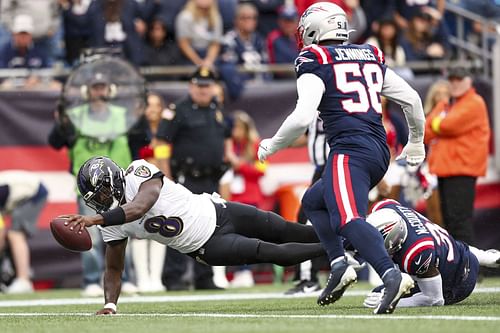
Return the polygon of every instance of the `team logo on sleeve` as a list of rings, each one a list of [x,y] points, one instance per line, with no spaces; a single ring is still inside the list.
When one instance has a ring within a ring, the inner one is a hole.
[[[423,274],[428,271],[430,264],[432,260],[432,252],[427,259],[423,260],[421,255],[418,259],[414,261],[415,265],[419,266],[417,270],[416,269],[416,274]]]
[[[296,70],[297,72],[299,68],[303,63],[307,63],[315,61],[314,60],[304,56],[300,55],[296,58],[295,65]]]
[[[149,178],[151,175],[151,171],[147,166],[141,165],[135,170],[134,175],[135,175],[142,178]]]

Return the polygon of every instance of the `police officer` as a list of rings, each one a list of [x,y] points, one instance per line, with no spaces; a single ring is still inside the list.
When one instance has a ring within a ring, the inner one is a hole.
[[[160,167],[164,173],[175,181],[182,184],[196,194],[217,192],[220,178],[225,171],[224,157],[225,147],[225,141],[229,140],[231,133],[225,124],[223,115],[215,98],[215,91],[216,75],[210,68],[200,67],[191,76],[188,96],[165,111],[157,133],[157,143],[155,147],[155,155],[160,161]],[[182,290],[188,287],[182,280],[189,257],[169,248],[166,255],[163,276],[163,281],[168,290]],[[212,267],[194,262],[194,289],[218,289],[212,281],[213,276]]]

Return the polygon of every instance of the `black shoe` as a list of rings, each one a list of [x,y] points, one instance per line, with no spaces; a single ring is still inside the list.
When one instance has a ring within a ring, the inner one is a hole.
[[[384,283],[384,287],[383,295],[379,304],[374,311],[375,314],[389,314],[393,312],[395,308],[401,297],[405,294],[409,293],[414,286],[414,281],[408,274],[402,273],[397,268],[393,268],[385,273],[382,279]]]
[[[318,305],[323,306],[333,303],[341,298],[346,289],[357,281],[357,275],[353,267],[349,265],[345,259],[334,264],[331,268],[331,270],[326,286],[319,297],[317,301]]]
[[[307,294],[308,294],[321,290],[321,287],[317,281],[307,280],[301,280],[293,287],[285,292],[285,295]]]
[[[223,290],[225,289],[217,286],[216,286],[212,280],[213,279],[208,279],[210,280],[205,280],[199,281],[195,283],[195,289],[198,290]]]
[[[168,283],[166,287],[167,291],[184,291],[189,290],[189,286],[184,282],[180,281],[182,282],[178,282],[169,284]]]

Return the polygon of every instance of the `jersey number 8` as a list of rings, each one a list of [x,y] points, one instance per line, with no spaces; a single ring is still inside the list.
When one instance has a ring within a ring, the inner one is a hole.
[[[178,217],[166,217],[162,215],[160,216],[155,216],[148,219],[144,222],[144,227],[147,232],[152,233],[158,233],[164,237],[170,238],[177,236],[182,232],[183,228],[183,221]]]
[[[332,65],[335,74],[336,86],[342,93],[346,94],[357,93],[359,102],[355,102],[352,98],[342,100],[342,105],[345,110],[350,113],[359,113],[368,112],[371,106],[377,113],[382,113],[382,106],[380,100],[380,95],[383,84],[383,75],[382,70],[379,65],[372,63],[367,63],[363,65],[359,63],[340,63]],[[349,73],[356,80],[348,80]],[[365,83],[355,78],[364,78]]]

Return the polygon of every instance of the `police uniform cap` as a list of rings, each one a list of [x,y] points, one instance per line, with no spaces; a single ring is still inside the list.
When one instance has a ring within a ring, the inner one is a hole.
[[[207,67],[199,67],[191,76],[191,80],[190,78],[191,83],[198,85],[208,85],[216,82],[217,80],[217,76],[213,70]]]

